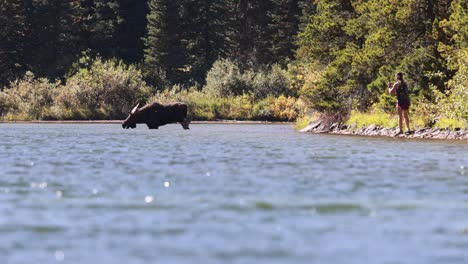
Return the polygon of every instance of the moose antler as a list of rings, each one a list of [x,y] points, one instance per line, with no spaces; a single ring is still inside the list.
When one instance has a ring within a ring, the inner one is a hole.
[[[138,109],[138,108],[140,104],[139,102],[133,109],[132,108],[131,114],[135,114]]]

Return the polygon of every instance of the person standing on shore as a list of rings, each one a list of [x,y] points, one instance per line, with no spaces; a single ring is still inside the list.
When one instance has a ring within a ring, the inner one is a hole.
[[[388,82],[388,90],[391,95],[397,95],[397,103],[396,105],[399,117],[399,131],[397,135],[403,133],[403,120],[404,118],[408,130],[407,130],[406,134],[411,134],[409,117],[408,113],[410,105],[410,99],[407,85],[403,78],[403,72],[398,72],[395,76],[396,83]]]

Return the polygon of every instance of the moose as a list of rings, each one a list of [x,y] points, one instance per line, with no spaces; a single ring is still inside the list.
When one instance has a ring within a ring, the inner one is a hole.
[[[145,123],[149,129],[157,129],[161,126],[172,123],[180,123],[184,129],[189,129],[190,120],[187,117],[187,105],[183,103],[179,103],[167,104],[164,105],[156,102],[146,104],[146,105],[140,108],[139,109],[140,103],[137,104],[131,111],[128,117],[123,121],[122,126],[125,129],[132,128],[136,128],[136,124]]]

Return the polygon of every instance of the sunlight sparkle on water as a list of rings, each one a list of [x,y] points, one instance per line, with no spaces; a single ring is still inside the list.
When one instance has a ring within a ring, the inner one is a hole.
[[[47,188],[48,185],[47,182],[42,182],[36,183],[38,182],[33,182],[30,184],[31,188],[34,188],[43,189]]]
[[[59,250],[57,251],[55,251],[54,255],[56,260],[60,262],[64,260],[64,252]]]
[[[154,197],[152,196],[145,196],[144,200],[146,204],[147,203],[152,203],[154,201]]]

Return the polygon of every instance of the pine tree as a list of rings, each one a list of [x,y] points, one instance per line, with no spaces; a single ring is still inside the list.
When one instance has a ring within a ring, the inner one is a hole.
[[[6,37],[1,39],[10,47],[6,54],[15,55],[4,61],[9,65],[7,71],[15,78],[19,77],[27,70],[34,72],[37,76],[53,78],[63,77],[76,57],[78,28],[76,17],[79,8],[79,4],[75,1],[46,0],[42,1],[4,1],[2,4],[2,12],[6,12],[1,18],[6,18],[5,25],[7,30],[2,30]]]
[[[122,21],[119,25],[117,32],[119,52],[118,53],[118,57],[129,63],[137,63],[143,60],[144,52],[143,53],[144,47],[143,39],[146,33],[147,16],[148,12],[147,0],[119,0],[120,12],[120,16]]]
[[[226,2],[226,6],[231,12],[230,19],[227,27],[229,31],[226,35],[229,41],[229,57],[236,59],[242,65],[249,67],[253,66],[261,67],[275,63],[279,63],[285,66],[288,61],[293,60],[296,48],[296,36],[298,32],[303,5],[301,0],[230,0]]]
[[[182,83],[186,81],[188,61],[187,50],[183,38],[183,30],[182,26],[183,22],[180,15],[181,9],[180,0],[150,0],[149,5],[150,12],[148,16],[147,35],[144,40],[145,46],[145,67],[149,77],[153,76],[153,81],[156,81],[155,77],[163,72],[166,76],[167,80],[172,83]]]
[[[271,47],[270,47],[273,60],[269,63],[279,63],[284,66],[295,58],[295,51],[298,47],[296,37],[299,30],[300,21],[302,14],[302,8],[304,6],[301,0],[274,0],[274,8],[271,13],[271,30],[272,32]]]
[[[120,13],[120,8],[118,0],[80,0],[82,9],[81,10],[81,30],[80,39],[85,49],[90,49],[93,55],[98,55],[105,58],[116,57],[119,53],[118,32],[119,26],[123,23]]]
[[[269,13],[272,8],[272,4],[270,0],[260,0],[256,1],[250,0],[232,0],[226,2],[227,7],[232,11],[229,17],[229,31],[230,48],[229,57],[233,58],[245,67],[251,67],[248,65],[261,65],[270,61],[272,56],[270,50],[271,43],[268,38],[270,34],[269,23],[270,25]]]
[[[345,48],[347,42],[353,40],[345,32],[344,27],[349,19],[353,18],[355,13],[350,0],[342,1],[334,0],[330,1],[324,0],[315,1],[316,5],[315,12],[310,16],[307,24],[303,30],[298,36],[300,47],[298,51],[298,55],[301,60],[315,60],[328,65],[336,56],[335,51]]]
[[[20,73],[24,72],[26,67],[24,63],[24,53],[26,40],[27,28],[24,1],[20,0],[1,0],[0,3],[0,78],[0,90],[11,81],[19,77]]]
[[[219,58],[225,57],[228,51],[227,28],[226,16],[228,18],[228,11],[224,1],[220,0],[184,0],[182,16],[183,26],[182,37],[186,44],[189,56],[190,72],[190,79],[200,84],[203,84],[206,74],[216,60]]]

